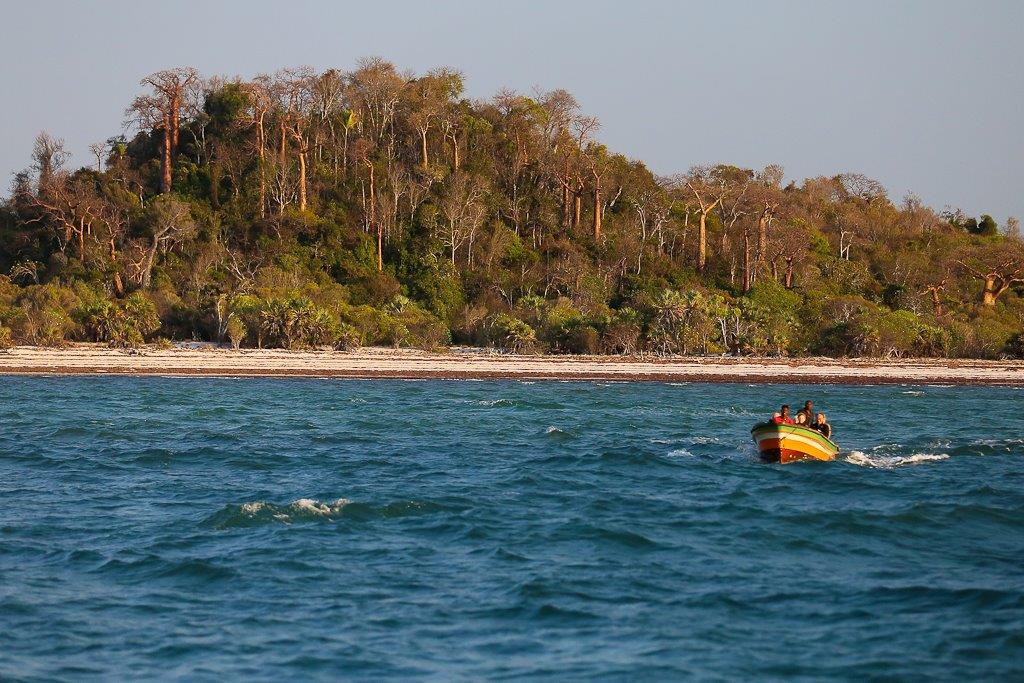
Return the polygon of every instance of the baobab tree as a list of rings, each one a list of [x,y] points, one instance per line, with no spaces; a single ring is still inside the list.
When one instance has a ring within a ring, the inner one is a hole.
[[[359,162],[366,167],[368,187],[364,185],[363,196],[364,222],[364,229],[368,232],[376,231],[378,273],[383,271],[383,222],[378,219],[376,208],[377,204],[376,171],[374,153],[375,149],[373,143],[365,138],[360,138],[354,146],[354,155]]]
[[[804,218],[793,218],[773,241],[770,248],[771,252],[770,261],[771,270],[774,277],[779,277],[779,262],[781,261],[783,269],[781,275],[781,282],[786,289],[792,289],[794,285],[794,278],[798,266],[802,264],[807,257],[809,249],[810,235],[809,226]]]
[[[599,242],[602,238],[604,201],[603,192],[603,184],[609,169],[609,163],[607,149],[602,145],[595,143],[590,143],[582,156],[584,165],[588,170],[592,179],[593,199],[593,214],[592,231],[594,242]]]
[[[53,137],[45,131],[41,131],[37,136],[34,143],[32,155],[33,167],[37,174],[37,188],[40,193],[44,193],[51,185],[56,175],[60,173],[70,155],[66,151],[63,139]]]
[[[782,200],[781,182],[783,178],[783,168],[776,165],[769,165],[758,174],[750,190],[751,201],[754,206],[757,224],[756,264],[749,276],[748,288],[759,277],[766,273],[768,250],[769,230],[772,223],[777,217]]]
[[[536,102],[511,91],[503,90],[492,100],[501,115],[499,134],[504,142],[495,150],[502,158],[497,167],[505,191],[501,194],[507,199],[505,213],[518,235],[529,213],[529,193],[525,191],[526,173],[529,164],[537,159],[539,121],[543,114],[542,110]],[[537,245],[536,230],[533,244]]]
[[[279,78],[283,100],[283,112],[281,121],[282,141],[281,156],[284,164],[286,159],[285,129],[295,144],[298,173],[298,198],[300,211],[306,211],[308,203],[307,162],[310,146],[308,131],[310,105],[313,97],[312,86],[317,80],[310,69],[295,69],[280,71]]]
[[[463,81],[460,73],[444,69],[437,69],[410,83],[407,90],[409,112],[408,121],[417,132],[420,144],[420,162],[423,170],[427,170],[430,166],[428,132],[442,120],[452,101],[462,93]]]
[[[1024,284],[1024,245],[1019,240],[1003,238],[983,245],[966,252],[956,259],[957,264],[969,274],[982,281],[981,302],[983,306],[994,306],[999,298],[1011,287],[1018,284]]]
[[[719,167],[695,166],[690,171],[682,180],[682,184],[697,203],[699,223],[698,234],[698,271],[704,271],[707,263],[707,218],[724,199],[728,191],[728,184],[725,177],[718,171]]]
[[[259,214],[261,218],[266,216],[267,194],[266,166],[267,136],[266,132],[267,118],[274,106],[274,93],[272,79],[266,75],[261,75],[244,85],[244,90],[247,96],[247,105],[244,123],[253,127],[255,131],[255,140],[258,163],[258,190]]]
[[[186,67],[159,71],[148,76],[140,81],[141,85],[150,87],[151,92],[136,98],[126,113],[136,124],[145,129],[162,130],[161,159],[161,175],[160,192],[165,193],[170,191],[173,178],[173,158],[179,143],[181,116],[185,111],[190,99],[187,95],[187,90],[199,83],[199,74],[195,69]]]

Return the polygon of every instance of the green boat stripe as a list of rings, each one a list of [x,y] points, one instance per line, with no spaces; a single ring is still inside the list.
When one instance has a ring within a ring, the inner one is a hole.
[[[815,440],[825,448],[838,451],[838,446],[833,442],[815,430],[803,427],[792,425],[761,424],[754,427],[751,431],[756,432],[763,430],[767,431],[769,430],[783,434],[798,434]]]

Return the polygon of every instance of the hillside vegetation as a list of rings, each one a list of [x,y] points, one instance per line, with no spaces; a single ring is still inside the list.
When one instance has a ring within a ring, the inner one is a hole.
[[[146,77],[125,115],[132,134],[93,145],[94,164],[70,170],[62,140],[43,132],[36,140],[31,169],[17,175],[0,215],[0,345],[95,341],[127,346],[160,339],[229,341],[237,347],[311,347],[484,345],[522,352],[1002,357],[1024,354],[1024,250],[1015,218],[1000,228],[991,217],[969,218],[954,209],[936,213],[911,195],[895,202],[878,182],[851,172],[786,184],[782,168],[749,169],[721,164],[662,178],[598,142],[598,125],[565,90],[524,95],[505,91],[484,102],[465,99],[461,74],[442,68],[417,77],[371,58],[350,71],[293,69],[244,81],[205,77],[186,67]]]

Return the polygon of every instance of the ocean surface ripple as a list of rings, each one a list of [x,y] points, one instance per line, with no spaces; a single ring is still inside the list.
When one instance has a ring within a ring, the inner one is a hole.
[[[614,383],[0,377],[0,680],[221,679],[543,678],[560,680],[718,678],[1020,680],[1024,668],[1024,391],[998,388],[687,385]],[[844,453],[838,462],[767,465],[758,463],[748,429],[784,401],[797,405],[808,397],[829,413]]]

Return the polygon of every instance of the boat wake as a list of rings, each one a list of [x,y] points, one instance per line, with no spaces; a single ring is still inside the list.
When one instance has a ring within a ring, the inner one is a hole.
[[[905,456],[899,455],[871,454],[854,450],[842,457],[844,461],[858,466],[882,469],[894,469],[900,467],[917,465],[949,459],[949,454],[933,453],[917,453]]]

